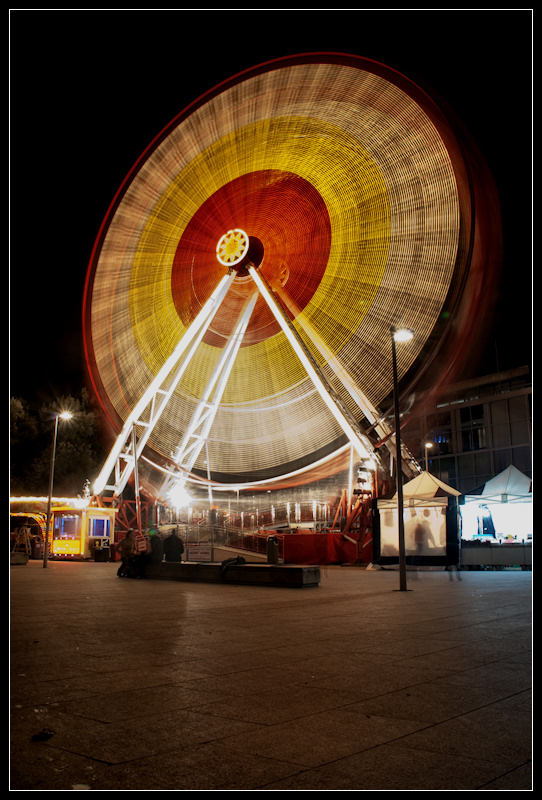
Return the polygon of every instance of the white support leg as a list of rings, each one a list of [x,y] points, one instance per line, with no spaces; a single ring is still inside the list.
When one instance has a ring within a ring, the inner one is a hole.
[[[186,476],[192,469],[208,437],[226,387],[232,369],[257,300],[258,292],[254,292],[243,312],[235,330],[229,339],[214,370],[173,459],[182,471],[176,476],[169,476],[162,485],[160,494],[165,497],[171,494],[183,494],[186,481]]]
[[[254,267],[250,266],[249,271],[258,288],[288,339],[291,345],[324,402],[337,421],[361,459],[370,459],[374,464],[377,458],[373,446],[331,386],[301,340],[284,312],[274,298],[272,292],[261,275]]]
[[[172,354],[166,361],[128,417],[93,487],[94,494],[99,495],[106,489],[112,490],[117,496],[121,494],[152,431],[170,399],[235,277],[235,273],[231,272],[223,277],[212,294],[179,342]],[[168,384],[168,377],[189,347],[191,349]],[[138,427],[144,429],[136,445],[133,444],[133,430]],[[107,482],[114,471],[115,483],[108,486]]]

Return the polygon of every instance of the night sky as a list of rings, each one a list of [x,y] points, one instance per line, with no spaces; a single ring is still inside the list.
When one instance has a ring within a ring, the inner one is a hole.
[[[499,306],[481,372],[531,364],[532,212],[532,20],[531,11],[329,11],[231,11],[191,10],[187,11],[23,10],[10,12],[11,123],[10,128],[10,395],[41,401],[67,393],[78,394],[84,384],[81,345],[81,307],[85,277],[93,244],[113,197],[138,157],[152,140],[188,104],[226,78],[262,62],[292,54],[323,51],[350,53],[387,63],[423,86],[428,85],[454,109],[485,155],[499,187],[502,208],[505,254]]]

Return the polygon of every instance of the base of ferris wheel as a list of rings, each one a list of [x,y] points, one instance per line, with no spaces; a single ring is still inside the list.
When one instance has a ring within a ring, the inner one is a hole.
[[[298,334],[281,304],[258,269],[261,264],[251,260],[250,237],[240,229],[233,229],[221,238],[216,248],[218,261],[227,268],[227,272],[129,415],[94,485],[93,503],[117,509],[115,525],[117,539],[130,528],[140,533],[156,525],[154,500],[149,500],[141,493],[138,466],[151,434],[188,367],[239,270],[253,278],[254,291],[242,310],[225,347],[171,461],[171,468],[166,468],[161,476],[161,485],[154,494],[167,506],[180,507],[179,497],[186,493],[187,480],[193,473],[195,463],[206,444],[230,374],[258,298],[263,297],[317,391],[349,441],[352,457],[374,470],[383,463],[377,449],[334,389]],[[326,529],[330,533],[339,532],[347,538],[370,508],[370,495],[358,489],[354,494],[344,488],[333,521]],[[349,392],[353,395],[365,416],[395,460],[394,433],[358,389]],[[321,349],[324,345],[311,329],[305,331]],[[410,471],[409,459],[402,453],[403,470]],[[333,361],[331,353],[319,350],[326,359]],[[236,565],[246,574],[247,563]],[[314,585],[314,577],[307,577],[308,585]],[[298,575],[294,580],[292,572],[291,579],[305,585]],[[255,575],[262,565],[254,564]],[[183,566],[187,576],[191,569]],[[162,566],[166,573],[171,568]],[[133,491],[126,491],[129,484]]]

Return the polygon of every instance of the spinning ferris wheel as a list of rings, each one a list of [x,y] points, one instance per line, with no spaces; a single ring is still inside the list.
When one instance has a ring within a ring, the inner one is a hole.
[[[450,310],[459,309],[476,262],[477,224],[471,171],[449,121],[432,99],[403,75],[378,63],[348,55],[312,54],[287,58],[257,66],[221,84],[188,107],[147,148],[122,185],[99,232],[88,271],[84,308],[85,351],[91,380],[102,407],[119,434],[93,490],[98,495],[107,487],[120,494],[137,461],[144,456],[158,471],[157,495],[163,496],[206,475],[219,486],[252,485],[307,471],[351,446],[360,458],[379,458],[364,429],[372,425],[383,436],[390,432],[379,421],[379,407],[392,388],[390,328],[401,325],[412,329],[414,337],[398,351],[400,377],[412,367]]]

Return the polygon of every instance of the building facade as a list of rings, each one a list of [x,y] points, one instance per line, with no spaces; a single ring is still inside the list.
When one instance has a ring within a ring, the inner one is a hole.
[[[532,387],[529,367],[522,368],[455,384],[429,413],[410,420],[404,428],[403,441],[424,469],[464,494],[477,488],[512,464],[525,474],[532,478]]]

